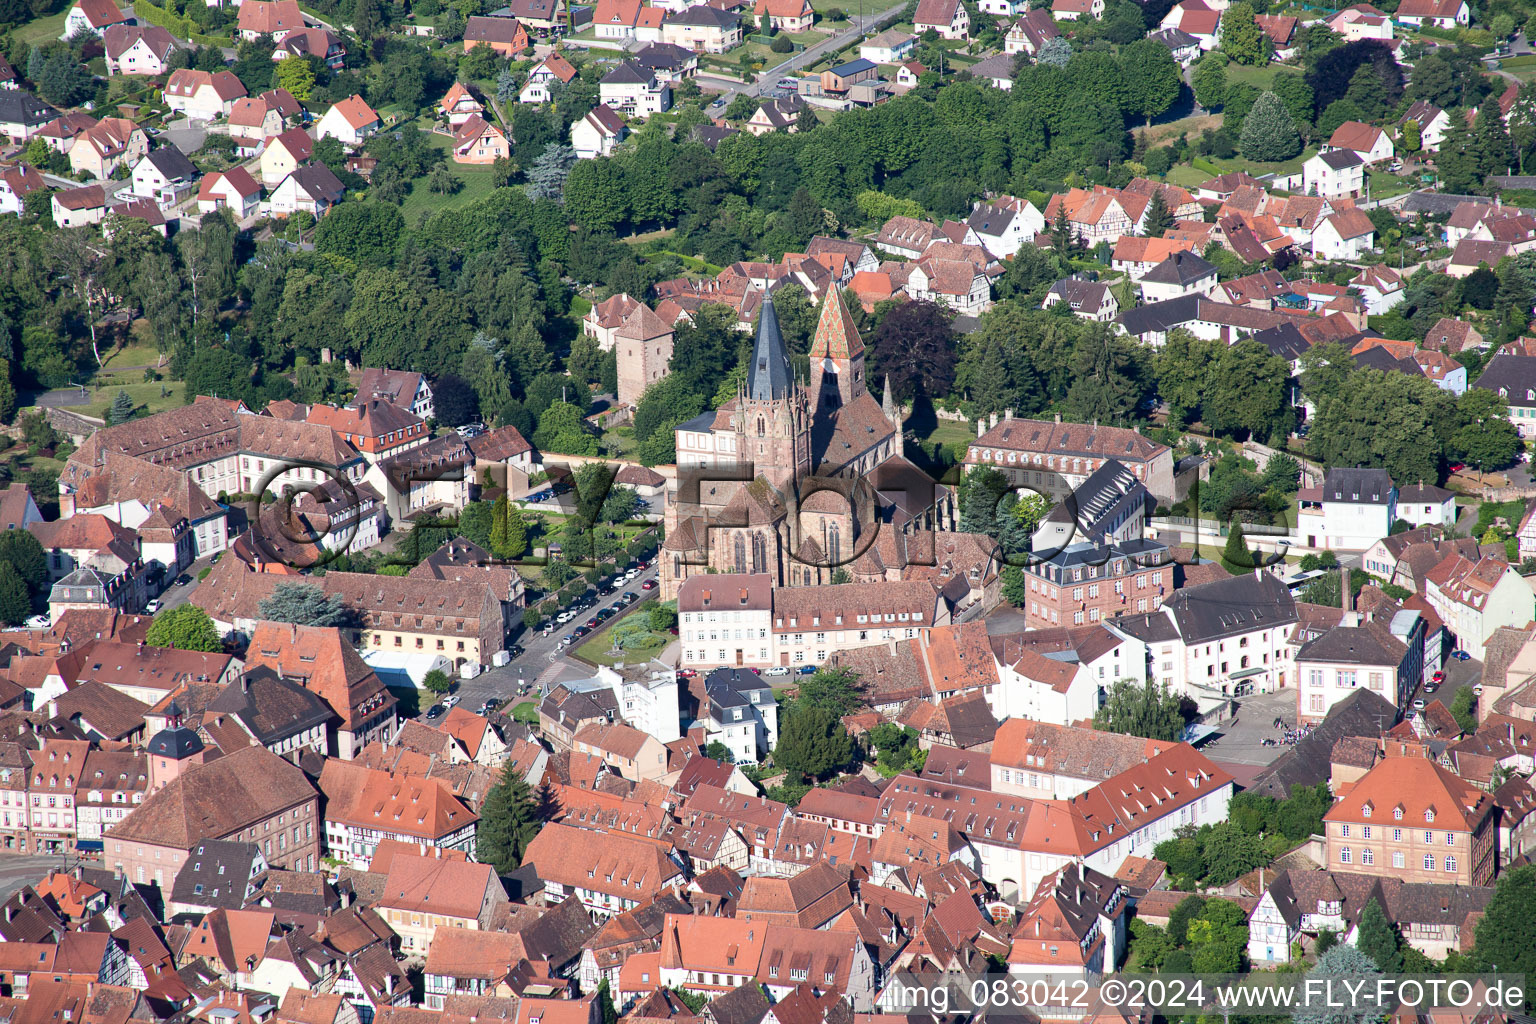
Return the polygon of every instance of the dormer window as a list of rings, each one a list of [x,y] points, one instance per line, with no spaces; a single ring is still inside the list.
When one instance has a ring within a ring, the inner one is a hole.
[[[1373,807],[1368,803],[1362,807],[1362,816],[1369,819],[1372,815]]]
[[[1403,810],[1400,806],[1394,809],[1394,820],[1401,820],[1403,817]]]
[[[1433,822],[1435,819],[1435,815],[1434,810],[1431,808],[1425,810],[1425,822]]]

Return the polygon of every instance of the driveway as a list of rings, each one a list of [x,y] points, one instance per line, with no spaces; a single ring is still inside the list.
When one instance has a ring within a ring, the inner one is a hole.
[[[504,700],[514,697],[526,686],[529,695],[538,698],[563,680],[589,678],[595,674],[595,668],[567,656],[565,651],[557,649],[560,639],[603,608],[616,606],[625,591],[631,591],[641,598],[633,607],[642,614],[658,590],[645,591],[640,588],[645,581],[658,578],[659,568],[654,561],[650,568],[612,594],[600,597],[594,605],[563,626],[557,626],[548,637],[524,629],[517,640],[526,650],[506,666],[490,668],[471,680],[457,680],[453,694],[458,696],[462,705],[472,711],[478,710],[487,699]],[[433,702],[430,694],[423,693],[421,703],[423,713]],[[581,642],[589,641],[594,634],[588,634]],[[607,625],[620,620],[616,615]]]

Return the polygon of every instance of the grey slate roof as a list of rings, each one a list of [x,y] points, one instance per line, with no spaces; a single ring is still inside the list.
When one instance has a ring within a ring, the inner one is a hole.
[[[1491,359],[1482,373],[1474,383],[1474,387],[1501,392],[1511,406],[1531,407],[1536,405],[1536,399],[1530,397],[1531,392],[1536,391],[1536,356],[1498,354]]]
[[[1273,574],[1260,572],[1257,577],[1248,573],[1176,591],[1164,604],[1178,625],[1179,634],[1186,644],[1199,643],[1295,622],[1297,618],[1294,599],[1283,582]]]
[[[307,164],[296,169],[292,174],[296,183],[303,188],[306,194],[315,199],[322,199],[329,203],[334,203],[340,200],[344,193],[344,187],[338,178],[324,164]]]
[[[1148,282],[1186,286],[1193,284],[1203,278],[1217,274],[1216,267],[1198,254],[1191,252],[1179,252],[1173,254],[1146,273],[1141,280]]]
[[[1165,332],[1198,319],[1202,295],[1188,294],[1176,298],[1138,306],[1122,312],[1117,319],[1129,334],[1139,337],[1148,333]]]
[[[1322,488],[1324,500],[1363,504],[1388,504],[1391,499],[1392,482],[1386,470],[1377,468],[1360,468],[1338,467],[1327,471]]]
[[[728,30],[736,27],[740,22],[740,16],[733,12],[722,10],[706,3],[693,5],[678,13],[668,16],[668,23],[717,27]]]
[[[794,385],[789,358],[774,306],[771,292],[763,298],[754,348],[748,369],[747,396],[754,400],[776,400],[788,397]]]
[[[29,126],[42,125],[59,116],[59,112],[32,93],[17,89],[0,90],[0,122],[9,123],[17,123]]]
[[[1350,167],[1363,165],[1364,161],[1354,150],[1333,150],[1319,155],[1323,162],[1333,170],[1342,170]]]
[[[196,906],[234,910],[244,908],[248,894],[254,893],[254,880],[266,866],[255,843],[217,840],[204,840],[191,849],[173,884],[171,901]]]
[[[1310,343],[1294,324],[1286,323],[1257,332],[1252,335],[1253,340],[1263,345],[1273,354],[1290,361],[1297,359],[1310,348]]]
[[[146,158],[169,180],[193,180],[199,176],[199,171],[185,155],[174,146],[165,146],[150,152]]]
[[[770,1008],[767,998],[758,984],[748,983],[716,997],[706,1005],[701,1014],[712,1024],[759,1024],[766,1016]]]
[[[1303,645],[1297,652],[1296,659],[1301,660],[1396,667],[1402,662],[1406,647],[1383,623],[1368,622],[1358,626],[1337,626]]]
[[[624,61],[616,66],[600,79],[600,84],[647,84],[652,77],[632,61]]]
[[[1397,707],[1381,695],[1368,689],[1357,689],[1331,708],[1323,722],[1317,725],[1297,743],[1257,775],[1249,791],[1279,799],[1287,799],[1295,787],[1311,786],[1328,780],[1330,773],[1330,758],[1334,745],[1339,739],[1350,736],[1377,737],[1396,723],[1398,714]]]

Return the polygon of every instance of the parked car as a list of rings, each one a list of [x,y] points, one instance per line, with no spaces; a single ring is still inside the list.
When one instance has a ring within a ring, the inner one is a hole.
[[[575,637],[580,638],[584,637],[591,632],[591,629],[585,626],[580,626],[572,633]]]
[[[1431,677],[1431,681],[1438,684],[1444,682],[1445,678],[1445,672],[1438,670],[1433,672]]]
[[[446,710],[444,706],[440,704],[435,704],[426,711],[425,719],[429,721],[433,720],[445,714]]]
[[[690,668],[685,668],[677,670],[677,676],[680,678],[695,678],[698,674],[697,670]]]
[[[1421,710],[1425,708],[1427,702],[1422,698],[1413,700],[1413,708],[1416,710]]]
[[[161,607],[161,603],[159,599],[152,599],[146,603],[144,611],[148,614],[153,615],[157,613]]]
[[[188,585],[192,582],[192,577],[188,574],[183,573],[174,579],[174,585],[180,587]]]
[[[792,670],[787,666],[775,666],[767,669],[763,670],[761,674],[766,677],[778,677],[789,676]]]
[[[498,703],[493,699],[487,699],[482,705],[478,712],[482,715],[488,715],[496,709]]]
[[[1424,691],[1427,694],[1432,694],[1438,691],[1439,685],[1433,682],[1425,684]]]
[[[450,695],[443,699],[442,704],[445,708],[450,709],[460,703],[460,697],[457,695]]]
[[[1463,650],[1456,650],[1451,653],[1451,657],[1456,660],[1463,661],[1471,660],[1471,655],[1467,652]]]
[[[511,658],[519,657],[525,653],[525,649],[522,645],[514,644],[507,648],[508,653]]]
[[[595,629],[599,624],[601,620],[595,617],[586,620],[585,626],[590,629]]]
[[[816,666],[808,665],[800,666],[797,670],[797,674],[802,675],[807,675],[814,674],[817,670]]]
[[[648,579],[641,584],[641,589],[645,591],[656,589],[658,583],[653,579]]]

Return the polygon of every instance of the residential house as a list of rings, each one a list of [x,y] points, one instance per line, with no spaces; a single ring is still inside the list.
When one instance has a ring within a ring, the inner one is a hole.
[[[452,793],[447,782],[437,778],[399,775],[332,758],[326,760],[318,784],[327,801],[325,821],[326,843],[330,855],[360,870],[371,870],[379,843],[391,840],[435,857],[449,850],[473,856],[478,817]]]
[[[448,123],[451,128],[459,128],[473,116],[484,114],[485,106],[463,83],[456,81],[437,105],[437,111]]]
[[[1453,553],[1427,573],[1423,596],[1456,638],[1456,646],[1478,660],[1483,658],[1486,642],[1500,626],[1521,627],[1533,619],[1530,587],[1508,563],[1500,559],[1484,556],[1476,561]]]
[[[1182,67],[1188,67],[1200,58],[1202,51],[1200,39],[1176,27],[1168,27],[1151,33],[1148,38],[1167,47],[1177,63]]]
[[[1348,43],[1364,39],[1392,40],[1394,32],[1392,18],[1369,4],[1360,3],[1342,10],[1325,21],[1329,29],[1338,34]]]
[[[149,153],[134,166],[132,172],[132,193],[142,198],[153,200],[163,207],[173,206],[192,192],[198,186],[198,170],[175,146],[164,146]]]
[[[423,420],[433,418],[435,413],[432,388],[425,374],[415,371],[369,367],[364,369],[358,382],[357,393],[358,399],[378,398]]]
[[[1129,213],[1119,193],[1112,190],[1095,190],[1071,189],[1068,193],[1053,195],[1043,214],[1047,224],[1055,224],[1059,212],[1064,212],[1069,227],[1074,237],[1091,249],[1103,240],[1115,245],[1121,236],[1137,232],[1146,204],[1144,200],[1140,203],[1135,218]]]
[[[1411,120],[1418,126],[1420,137],[1420,152],[1436,153],[1450,128],[1450,117],[1443,109],[1424,100],[1418,100],[1412,103],[1399,122],[1400,126]]]
[[[89,185],[55,192],[51,199],[52,215],[56,225],[63,228],[99,223],[106,217],[107,207],[105,193],[101,185]]]
[[[1364,160],[1354,150],[1342,149],[1318,153],[1303,163],[1303,189],[1309,195],[1327,199],[1358,197],[1364,191]]]
[[[767,25],[776,30],[791,33],[799,33],[811,29],[815,19],[815,11],[810,0],[756,0],[752,15],[758,19],[758,25]]]
[[[1496,353],[1472,386],[1495,391],[1506,401],[1509,410],[1508,417],[1522,439],[1536,438],[1536,356]],[[1448,330],[1442,332],[1441,325],[1447,322],[1443,320],[1430,331],[1426,344],[1432,339],[1454,339],[1455,335]],[[1450,351],[1454,340],[1447,340],[1445,350]]]
[[[1400,708],[1422,680],[1423,648],[1422,629],[1407,628],[1406,637],[1396,635],[1387,622],[1361,618],[1358,613],[1344,612],[1341,624],[1302,644],[1296,654],[1298,721],[1305,724],[1319,724],[1335,706],[1359,687],[1367,688]]]
[[[511,146],[507,137],[501,130],[475,113],[457,127],[453,140],[453,160],[458,163],[473,164],[487,164],[510,156]]]
[[[1397,489],[1384,469],[1339,468],[1327,470],[1322,486],[1315,488],[1303,488],[1298,494],[1301,515],[1297,531],[1309,548],[1353,551],[1364,550],[1391,533],[1391,528],[1397,517],[1398,497]]]
[[[488,46],[503,57],[515,58],[530,46],[528,33],[522,24],[515,18],[472,16],[466,20],[463,41],[466,52],[478,46]]]
[[[636,26],[639,21],[642,8],[641,0],[598,0],[593,12],[592,25],[598,39],[625,40],[634,38]]]
[[[316,126],[316,138],[333,137],[350,147],[359,146],[370,136],[380,130],[382,123],[378,115],[360,96],[354,95],[333,104]]]
[[[344,189],[338,178],[323,164],[305,164],[288,175],[273,192],[269,204],[272,215],[282,217],[297,212],[307,212],[318,218],[343,197]]]
[[[503,887],[492,866],[469,861],[462,852],[432,847],[423,852],[413,845],[404,843],[379,844],[392,847],[385,863],[375,862],[374,870],[386,875],[382,893],[372,908],[400,938],[400,951],[409,955],[423,955],[429,952],[438,928],[460,928],[483,932],[492,930],[492,923],[508,901]]]
[[[1415,28],[1421,28],[1428,25],[1445,30],[1453,30],[1470,25],[1471,11],[1465,0],[1403,0],[1396,11],[1395,20],[1400,24]]]
[[[31,93],[17,88],[0,90],[0,132],[6,135],[14,142],[24,142],[37,134],[41,128],[59,116],[59,112]]]
[[[1357,121],[1345,121],[1337,128],[1324,147],[1325,151],[1345,150],[1355,152],[1366,165],[1390,161],[1394,155],[1394,147],[1389,135],[1382,128]]]
[[[202,178],[196,197],[199,213],[210,213],[222,208],[229,208],[239,220],[257,213],[262,195],[262,187],[245,167],[238,165],[227,171],[210,173]]]
[[[270,36],[276,42],[281,42],[289,32],[307,27],[296,0],[244,0],[239,6],[239,11],[237,27],[241,38],[247,41],[254,41],[262,36]]]
[[[268,139],[262,148],[259,162],[261,182],[269,189],[278,186],[296,170],[310,159],[313,153],[313,139],[301,128],[292,128]]]
[[[1015,486],[1036,485],[1056,500],[1062,500],[1111,458],[1126,466],[1160,502],[1170,500],[1174,490],[1172,450],[1129,429],[1025,419],[1005,415],[993,422],[978,424],[978,437],[966,451],[965,467],[990,466],[1004,473]]]
[[[1497,869],[1497,813],[1492,795],[1461,779],[1427,756],[1423,747],[1415,743],[1385,739],[1385,756],[1349,789],[1324,816],[1329,870],[1373,874],[1385,870],[1406,881],[1477,885],[1490,885]]]
[[[341,70],[347,52],[340,38],[324,28],[310,27],[293,29],[285,33],[272,54],[272,61],[277,62],[293,57],[312,58],[320,61],[333,70]]]
[[[1442,528],[1449,533],[1454,530],[1457,515],[1456,492],[1432,485],[1421,483],[1400,488],[1398,494],[1396,516],[1416,528],[1430,526]]]
[[[545,56],[530,70],[526,81],[519,93],[519,102],[539,104],[553,102],[556,90],[562,85],[568,84],[577,74],[575,67],[557,50]]]
[[[1030,243],[1046,228],[1045,216],[1028,200],[1005,195],[989,201],[978,201],[966,223],[989,253],[998,258],[1012,257],[1026,241]]]
[[[1357,259],[1374,246],[1374,225],[1362,210],[1348,208],[1334,213],[1325,218],[1314,234],[1311,245],[1314,258],[1342,260]]]
[[[1292,684],[1290,631],[1297,618],[1294,598],[1277,576],[1259,571],[1183,588],[1163,597],[1160,613],[1125,615],[1105,622],[1112,631],[1143,641],[1149,649],[1149,676],[1176,692],[1194,697],[1204,707],[1238,694],[1270,692]]]
[[[571,142],[578,158],[585,159],[612,155],[618,144],[629,133],[623,118],[609,106],[600,104],[581,119],[573,123],[570,132]]]
[[[1157,302],[1189,295],[1208,295],[1217,283],[1217,268],[1193,251],[1181,251],[1174,253],[1142,276],[1140,283],[1143,302]]]
[[[1405,287],[1404,278],[1394,270],[1384,265],[1366,267],[1350,282],[1350,286],[1358,290],[1369,315],[1380,315],[1392,309],[1401,301]]]
[[[111,178],[119,167],[131,168],[148,153],[147,135],[133,122],[124,118],[106,118],[79,135],[69,152],[71,169],[78,173],[87,173],[99,180]]]
[[[863,41],[859,48],[859,56],[879,64],[897,64],[905,60],[915,51],[917,40],[915,35],[892,28],[879,33]]]
[[[246,87],[231,72],[223,71],[212,73],[195,69],[177,69],[171,73],[162,94],[165,103],[172,110],[193,119],[209,121],[229,116],[235,101],[247,97]]]
[[[601,103],[627,117],[643,118],[670,109],[672,100],[670,86],[658,80],[656,76],[631,61],[624,61],[603,76],[599,83],[599,92]]]
[[[1104,0],[1053,0],[1051,8],[1051,14],[1054,19],[1073,21],[1086,17],[1097,19],[1102,18],[1105,7]]]
[[[125,75],[158,76],[166,73],[171,55],[175,49],[175,42],[167,30],[157,26],[113,25],[101,32],[106,66],[109,75]]]
[[[961,0],[920,0],[914,18],[914,32],[920,35],[932,28],[942,39],[955,40],[969,39],[970,23],[969,15]]]
[[[1047,308],[1057,303],[1066,303],[1078,317],[1095,322],[1111,322],[1119,312],[1119,304],[1105,282],[1087,280],[1078,274],[1055,282],[1045,297],[1044,304]]]
[[[25,163],[18,163],[8,166],[0,166],[0,214],[19,214],[23,213],[25,197],[35,191],[47,188],[46,182],[36,169]]]
[[[657,844],[623,833],[577,828],[560,823],[546,823],[526,849],[522,862],[543,882],[546,898],[557,902],[574,895],[597,918],[625,912],[669,890],[676,892],[686,880],[682,871]]]
[[[68,10],[65,16],[64,31],[60,38],[65,41],[84,35],[100,36],[108,27],[132,23],[132,19],[111,0],[77,0]]]

